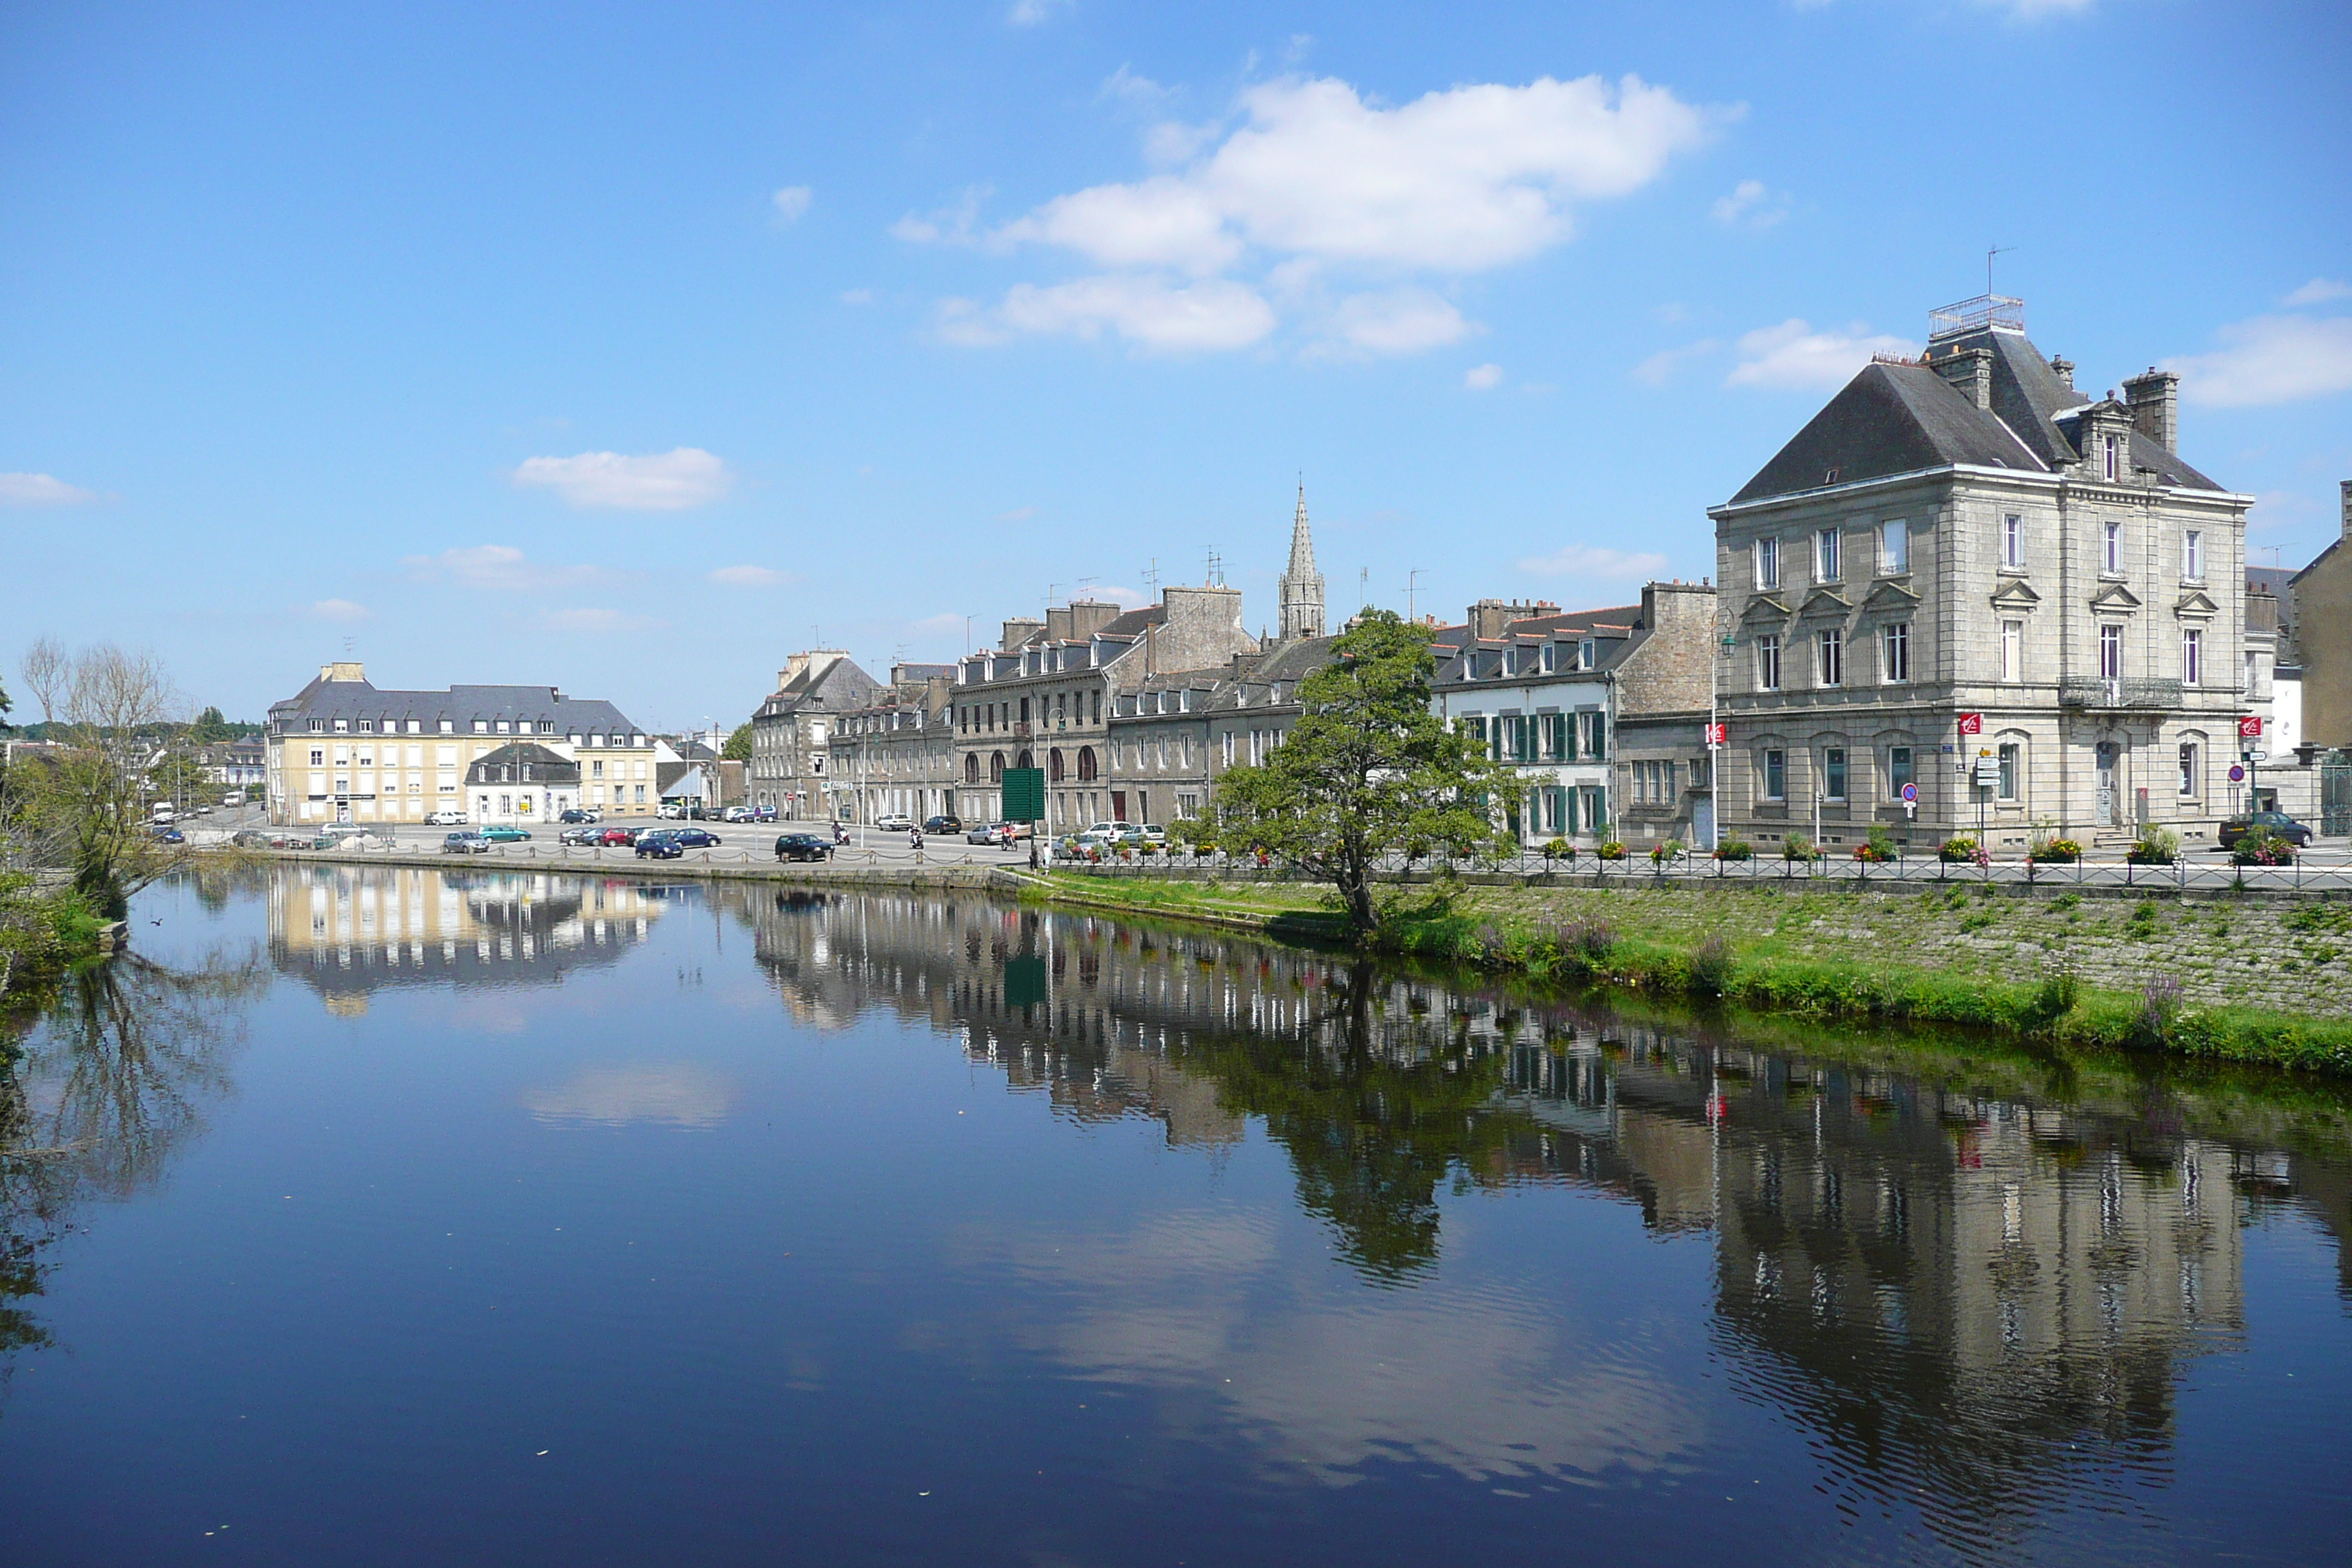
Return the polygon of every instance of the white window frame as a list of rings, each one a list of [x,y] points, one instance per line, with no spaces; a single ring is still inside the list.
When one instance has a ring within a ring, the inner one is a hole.
[[[1768,748],[1762,753],[1762,798],[1769,802],[1785,802],[1787,798],[1786,751],[1780,748]],[[1773,787],[1776,769],[1780,776],[1778,788]]]
[[[2191,529],[2183,531],[2183,579],[2189,583],[2200,583],[2205,579],[2201,530]]]
[[[1754,572],[1757,587],[1760,590],[1771,590],[1780,587],[1779,538],[1771,534],[1758,537],[1754,543]]]
[[[2024,521],[2021,514],[2009,513],[2004,515],[2002,525],[2002,566],[2011,571],[2023,571],[2025,563]]]
[[[2103,525],[2101,574],[2107,576],[2119,576],[2123,574],[2123,558],[2122,522],[2110,520]]]
[[[1879,575],[1883,577],[1904,575],[1910,572],[1909,554],[1909,531],[1906,519],[1884,520],[1878,527]]]
[[[1824,747],[1822,753],[1822,800],[1843,804],[1849,800],[1851,792],[1850,754],[1847,747]]]
[[[2017,619],[2004,619],[2000,624],[2001,680],[2012,683],[2021,681],[2023,621]]]
[[[1842,577],[1842,531],[1833,526],[1818,530],[1815,538],[1815,567],[1817,582],[1827,584],[1838,582]]]
[[[1760,634],[1756,639],[1756,668],[1759,690],[1776,691],[1780,689],[1781,678],[1780,660],[1781,652],[1780,638],[1778,634]]]
[[[1880,640],[1883,683],[1890,685],[1908,684],[1911,679],[1910,622],[1890,622],[1882,628]]]
[[[2201,796],[2201,748],[2195,741],[2180,742],[2179,749],[2179,795],[2184,799],[2195,799]]]
[[[1833,627],[1819,630],[1815,637],[1816,673],[1818,684],[1824,688],[1838,688],[1843,685],[1843,648],[1842,629]]]
[[[2098,631],[2099,679],[2117,679],[2122,678],[2124,660],[2124,627],[2120,622],[2109,621],[2099,624]]]
[[[2203,633],[2202,627],[2183,627],[2182,644],[2181,679],[2185,687],[2201,685]]]

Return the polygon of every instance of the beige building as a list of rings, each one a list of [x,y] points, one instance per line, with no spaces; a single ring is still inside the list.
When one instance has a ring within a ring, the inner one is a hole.
[[[492,752],[529,739],[579,767],[578,805],[615,814],[652,814],[656,805],[657,742],[606,701],[568,698],[556,688],[530,686],[456,686],[442,691],[378,689],[357,661],[321,666],[319,676],[294,697],[272,706],[266,737],[268,820],[281,826],[333,822],[420,823],[435,813],[473,812],[466,775]]]

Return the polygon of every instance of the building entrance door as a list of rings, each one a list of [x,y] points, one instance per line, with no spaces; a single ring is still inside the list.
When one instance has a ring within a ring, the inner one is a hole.
[[[1693,797],[1695,847],[1699,849],[1712,851],[1717,846],[1712,795],[1699,795]]]
[[[1123,823],[1128,820],[1126,807],[1127,796],[1124,791],[1113,791],[1110,795],[1112,805],[1112,820]]]
[[[2116,826],[2116,773],[2118,748],[2115,742],[2103,741],[2096,745],[2096,787],[2095,800],[2095,822],[2098,826],[2112,827]]]

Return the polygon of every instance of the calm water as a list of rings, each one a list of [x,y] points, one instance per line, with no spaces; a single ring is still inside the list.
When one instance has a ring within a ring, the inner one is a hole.
[[[2160,1078],[1895,1041],[1736,1033],[1228,939],[954,901],[308,866],[145,895],[135,920],[140,958],[78,988],[28,1032],[0,1119],[0,1558],[12,1563],[1395,1563],[2344,1562],[2352,1552],[2352,1139],[2346,1095],[2270,1079]]]

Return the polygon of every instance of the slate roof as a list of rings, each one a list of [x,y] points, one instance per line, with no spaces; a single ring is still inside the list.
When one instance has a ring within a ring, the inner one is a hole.
[[[579,764],[537,742],[518,742],[500,746],[478,758],[467,769],[464,779],[467,787],[524,783],[577,786],[582,777]],[[504,770],[519,766],[529,767],[528,777],[509,776]]]
[[[1926,363],[1873,363],[1860,372],[1732,498],[1735,503],[1959,464],[2052,474],[2080,459],[2074,427],[2094,402],[2066,384],[2022,334],[1990,330],[1937,342],[1929,351],[1938,358],[1956,351],[1982,348],[1991,353],[1990,409],[1982,409]],[[2130,436],[2130,461],[2153,470],[2168,485],[2217,490],[2221,488],[2151,439],[2135,431]]]
[[[866,706],[883,687],[845,655],[822,667],[814,675],[806,668],[763,701],[758,715],[772,718],[804,711],[837,712]]]
[[[459,732],[470,732],[475,720],[529,726],[521,732],[562,735],[591,732],[627,734],[644,732],[607,700],[568,698],[553,687],[490,685],[454,686],[443,691],[378,689],[366,680],[331,680],[314,679],[298,695],[270,707],[269,721],[289,733],[302,731],[310,720],[419,721],[427,733],[437,731],[439,720],[448,719]]]

